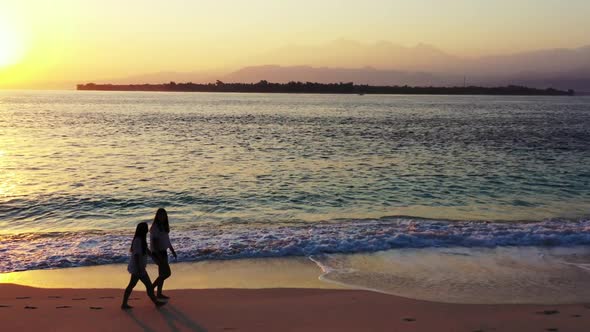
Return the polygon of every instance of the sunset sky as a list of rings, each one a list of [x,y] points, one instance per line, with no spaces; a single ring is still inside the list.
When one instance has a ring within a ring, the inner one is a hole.
[[[104,79],[162,71],[224,70],[254,63],[253,59],[278,48],[294,45],[321,45],[339,39],[370,43],[387,41],[404,46],[426,43],[454,55],[475,56],[560,47],[571,48],[590,44],[590,2],[586,0],[491,0],[420,0],[412,1],[378,0],[355,1],[351,0],[251,0],[247,1],[179,0],[162,1],[116,0],[37,0],[1,0],[0,5],[0,87],[16,87],[39,86],[44,82]],[[274,59],[275,64],[283,64],[280,59]]]

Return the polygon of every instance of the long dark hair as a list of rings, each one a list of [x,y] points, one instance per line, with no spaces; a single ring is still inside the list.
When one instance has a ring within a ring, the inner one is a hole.
[[[158,227],[158,231],[169,233],[170,231],[168,216],[166,210],[163,208],[159,208],[156,213],[151,227],[153,228],[154,226]]]
[[[133,241],[137,238],[139,238],[141,242],[142,252],[143,255],[145,255],[147,251],[147,242],[146,238],[148,231],[148,224],[145,222],[140,222],[136,227],[135,235],[134,236]],[[132,245],[133,247],[133,243],[132,241]]]

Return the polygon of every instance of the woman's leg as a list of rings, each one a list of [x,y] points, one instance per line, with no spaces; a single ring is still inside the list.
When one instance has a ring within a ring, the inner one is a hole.
[[[128,304],[128,300],[131,293],[133,289],[137,283],[139,279],[139,277],[133,274],[131,274],[130,280],[128,285],[124,292],[123,302],[121,307],[124,308],[131,308]]]
[[[158,302],[156,296],[154,295],[153,286],[150,279],[148,274],[147,273],[138,277],[142,282],[145,285],[148,297],[157,305],[162,302]]]
[[[160,284],[161,280],[162,269],[161,267],[164,263],[163,259],[164,259],[161,255],[159,251],[157,252],[153,252],[153,255],[157,258],[158,272],[158,276],[154,281],[152,285],[154,289]]]
[[[157,288],[157,296],[163,297],[162,290],[164,283],[165,279],[171,276],[171,271],[168,260],[168,256],[166,251],[158,252],[158,257],[159,261],[158,268],[159,276],[154,282],[153,286]]]

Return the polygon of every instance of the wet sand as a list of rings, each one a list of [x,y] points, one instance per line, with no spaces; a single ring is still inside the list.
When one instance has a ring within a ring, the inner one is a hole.
[[[167,293],[171,298],[166,306],[156,309],[147,298],[144,291],[139,285],[132,295],[130,303],[135,308],[125,311],[120,309],[122,289],[44,289],[8,284],[0,284],[0,319],[3,331],[470,331],[587,331],[590,324],[590,305],[472,305],[440,303],[412,300],[389,295],[356,290],[300,289],[227,289],[171,290]]]
[[[323,272],[315,263],[304,257],[245,259],[177,263],[172,261],[172,277],[167,280],[165,285],[166,289],[252,288],[328,288],[333,289],[346,287],[330,283],[324,282],[318,279]],[[7,273],[0,273],[0,284],[7,283],[43,288],[111,288],[124,289],[129,281],[129,275],[126,264],[112,264],[95,266],[40,270],[35,270]],[[148,272],[153,281],[157,275],[157,265],[149,263],[147,267]]]

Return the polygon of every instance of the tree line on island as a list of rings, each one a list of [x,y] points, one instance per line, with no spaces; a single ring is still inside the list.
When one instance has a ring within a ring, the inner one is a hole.
[[[461,86],[449,87],[438,87],[430,86],[426,87],[412,86],[383,86],[357,85],[352,82],[342,83],[291,82],[285,83],[273,83],[263,80],[256,83],[225,83],[219,80],[214,83],[201,84],[192,82],[184,83],[171,82],[162,84],[100,84],[90,83],[77,85],[77,90],[108,91],[147,91],[182,92],[228,92],[251,93],[302,93],[325,94],[415,94],[464,95],[535,95],[570,96],[576,93],[572,90],[564,91],[551,88],[539,89],[522,86],[512,85],[500,87]]]

